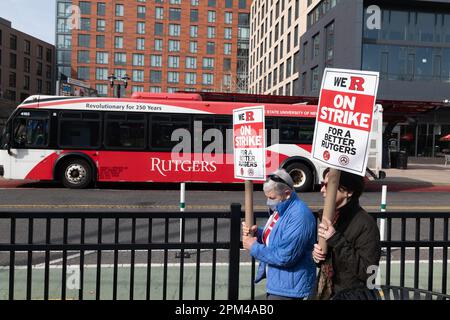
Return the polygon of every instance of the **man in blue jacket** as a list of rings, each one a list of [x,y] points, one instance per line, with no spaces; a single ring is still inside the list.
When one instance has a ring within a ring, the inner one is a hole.
[[[266,288],[268,300],[282,300],[303,299],[309,296],[315,284],[316,271],[311,252],[316,241],[316,220],[312,212],[303,201],[299,199],[293,188],[293,180],[283,168],[271,174],[263,187],[269,209],[272,213],[264,228],[259,228],[255,225],[250,228],[243,223],[243,246],[252,256],[260,261],[259,268],[256,276],[255,284],[267,277]]]

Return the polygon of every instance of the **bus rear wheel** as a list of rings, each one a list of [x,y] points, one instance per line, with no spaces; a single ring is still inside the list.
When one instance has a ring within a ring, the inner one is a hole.
[[[85,160],[79,159],[74,159],[66,161],[62,168],[62,181],[64,186],[68,188],[75,189],[82,189],[87,187],[91,184],[92,180],[92,170],[89,164]]]
[[[309,168],[309,167],[304,164],[300,163],[294,163],[286,167],[286,171],[289,173],[293,180],[294,184],[294,188],[296,192],[304,192],[312,190],[313,182],[313,174]]]

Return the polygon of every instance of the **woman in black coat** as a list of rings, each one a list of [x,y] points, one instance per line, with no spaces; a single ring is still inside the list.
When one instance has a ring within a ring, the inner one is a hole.
[[[318,244],[316,244],[313,251],[313,259],[320,268],[317,286],[316,299],[330,299],[338,293],[353,290],[359,290],[367,288],[367,279],[373,275],[373,271],[379,264],[381,253],[379,230],[376,221],[359,205],[359,198],[363,191],[364,187],[363,177],[342,171],[336,198],[336,214],[333,222],[325,218],[321,219],[318,230],[318,236],[327,240],[328,252],[326,257]],[[324,180],[321,191],[325,198],[329,168],[324,173]]]

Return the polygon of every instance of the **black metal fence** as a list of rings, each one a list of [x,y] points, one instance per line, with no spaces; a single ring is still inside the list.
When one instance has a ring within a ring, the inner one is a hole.
[[[163,299],[239,299],[244,281],[249,292],[245,299],[258,299],[253,281],[256,265],[254,260],[246,266],[251,270],[248,280],[241,277],[242,271],[241,257],[248,254],[241,251],[240,226],[243,215],[240,204],[233,204],[229,212],[178,212],[174,213],[154,212],[11,212],[0,214],[0,300],[5,299],[80,299]],[[386,219],[386,240],[381,243],[386,253],[380,264],[382,285],[416,288],[446,294],[449,287],[447,274],[449,213],[417,212],[413,213],[394,212],[390,213],[373,213],[375,218]],[[267,217],[267,213],[257,213],[255,219],[262,224]],[[190,260],[196,262],[186,263],[187,254],[191,256]],[[68,279],[74,279],[75,286],[67,287],[72,283]]]

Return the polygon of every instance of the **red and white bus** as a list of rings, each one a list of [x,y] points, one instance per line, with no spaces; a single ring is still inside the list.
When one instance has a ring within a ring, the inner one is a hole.
[[[191,93],[158,94],[148,93],[136,93],[130,98],[93,98],[42,96],[31,96],[18,106],[7,122],[1,138],[0,173],[7,179],[25,179],[47,181],[59,181],[69,188],[85,188],[96,182],[187,182],[232,183],[242,181],[234,179],[233,163],[232,120],[233,109],[259,105],[265,105],[267,138],[267,173],[283,166],[294,179],[297,192],[312,190],[314,184],[319,183],[324,168],[310,159],[317,105],[250,102],[204,101],[201,94]],[[375,154],[376,172],[381,164],[381,146]],[[381,125],[381,110],[373,118]],[[381,141],[381,129],[372,141]]]

